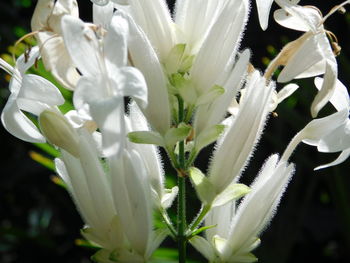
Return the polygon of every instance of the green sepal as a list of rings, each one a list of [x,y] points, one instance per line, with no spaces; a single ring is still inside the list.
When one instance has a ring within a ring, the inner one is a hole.
[[[197,194],[198,198],[200,199],[202,203],[206,204],[210,204],[215,197],[216,195],[215,190],[213,185],[208,179],[198,168],[192,167],[189,170],[189,174],[192,184],[193,184]]]
[[[215,227],[218,225],[210,225],[208,226],[201,227],[192,232],[189,236],[188,239],[190,239],[204,231]]]
[[[182,123],[176,128],[172,128],[167,131],[164,137],[164,141],[166,148],[168,148],[170,149],[174,147],[178,141],[182,141],[186,139],[189,135],[192,129],[192,127],[183,123]]]
[[[186,47],[186,44],[177,44],[171,49],[166,59],[165,60],[164,66],[168,74],[171,74],[177,72],[181,66],[185,51]]]
[[[152,144],[160,146],[164,146],[164,141],[162,137],[159,133],[151,131],[133,131],[135,132],[131,132],[127,135],[130,141],[134,143],[143,144]]]
[[[216,197],[213,202],[212,207],[221,206],[231,201],[236,200],[242,197],[251,191],[251,189],[247,186],[243,184],[238,184],[232,183],[234,184],[231,184],[222,192],[218,195]]]
[[[208,128],[203,131],[196,137],[195,142],[195,148],[198,153],[202,148],[216,141],[218,138],[222,133],[226,127],[226,126],[221,124],[217,124]]]
[[[197,100],[196,104],[197,106],[210,103],[212,102],[220,96],[225,93],[225,89],[222,87],[218,85],[214,85],[209,91],[201,95]]]
[[[193,86],[191,81],[186,77],[188,76],[178,73],[174,73],[176,74],[172,74],[170,78],[169,77],[170,82],[173,87],[173,90],[172,88],[174,94],[180,94],[181,98],[187,103],[193,105],[195,104],[198,97],[196,90]]]

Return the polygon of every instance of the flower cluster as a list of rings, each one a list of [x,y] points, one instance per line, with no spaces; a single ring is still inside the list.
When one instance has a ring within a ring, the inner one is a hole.
[[[189,242],[210,262],[254,262],[257,258],[250,252],[260,244],[259,236],[271,219],[294,172],[294,165],[289,163],[289,158],[300,142],[316,146],[320,152],[342,152],[334,162],[318,167],[323,168],[344,162],[350,154],[350,100],[346,88],[337,78],[336,54],[339,50],[334,34],[324,29],[324,24],[329,15],[349,2],[336,6],[325,18],[315,7],[299,5],[297,0],[274,0],[280,7],[274,14],[275,21],[285,27],[304,32],[299,38],[287,44],[271,62],[263,74],[250,63],[250,51],[239,46],[249,15],[251,0],[178,0],[172,16],[164,0],[93,0],[93,23],[88,23],[79,19],[77,0],[39,0],[32,19],[32,29],[38,44],[17,59],[14,67],[0,59],[0,67],[11,75],[10,89],[11,94],[1,116],[4,127],[15,136],[27,142],[48,142],[60,150],[60,157],[55,160],[56,171],[65,183],[86,225],[82,230],[82,236],[101,248],[93,257],[97,262],[147,262],[164,239],[169,235],[179,243],[179,262],[185,262],[185,246]],[[273,75],[279,66],[284,66],[276,82],[289,82],[298,78],[315,77],[315,85],[319,91],[311,105],[311,114],[314,119],[295,135],[282,155],[273,154],[266,161],[250,187],[239,183],[239,178],[247,165],[260,138],[269,115],[284,99],[292,95],[298,86],[292,82],[277,92]],[[61,86],[73,93],[72,110],[64,113],[59,108],[66,101],[58,88],[40,76],[27,73],[39,58]],[[184,186],[189,177],[202,204],[201,210],[191,224],[186,224]],[[164,174],[159,147],[164,149],[179,177],[179,185],[167,190],[164,185]],[[193,165],[201,149],[212,143],[216,144],[206,175]],[[266,30],[272,0],[256,0],[261,27]],[[167,210],[178,195],[178,209],[177,228],[168,216]],[[156,229],[152,219],[154,210],[162,215],[167,229]],[[337,112],[322,118],[316,118],[320,111],[329,101]],[[38,121],[38,126],[33,123],[33,115]],[[236,200],[243,197],[238,206]]]

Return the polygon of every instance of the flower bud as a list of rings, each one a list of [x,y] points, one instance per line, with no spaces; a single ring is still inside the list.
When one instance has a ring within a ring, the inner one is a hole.
[[[78,147],[79,139],[78,135],[74,129],[65,117],[60,113],[48,110],[45,110],[40,114],[39,119],[39,123],[41,131],[50,143],[56,145],[56,146],[65,150],[74,156],[78,158],[79,156],[79,152]]]

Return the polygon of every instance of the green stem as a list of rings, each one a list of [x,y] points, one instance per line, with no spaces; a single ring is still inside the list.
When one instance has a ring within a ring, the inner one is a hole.
[[[187,241],[186,232],[187,225],[186,218],[186,201],[185,197],[186,193],[186,187],[185,156],[185,151],[184,146],[186,142],[182,141],[179,144],[179,149],[178,162],[179,166],[178,171],[178,185],[179,189],[178,198],[178,223],[177,236],[179,256],[179,263],[186,263],[186,245]],[[184,121],[184,114],[185,112],[184,107],[184,103],[181,97],[178,95],[179,115],[179,121],[180,123]]]
[[[186,233],[186,203],[185,196],[186,178],[181,174],[179,174],[178,179],[179,194],[178,199],[178,230],[177,232],[179,256],[179,263],[185,263],[186,261],[186,247],[187,239],[185,231]]]

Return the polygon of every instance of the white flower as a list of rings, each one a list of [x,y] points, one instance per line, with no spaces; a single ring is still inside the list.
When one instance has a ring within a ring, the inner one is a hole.
[[[137,151],[142,159],[149,178],[152,189],[153,195],[155,195],[156,200],[156,205],[165,209],[171,206],[172,203],[178,192],[178,187],[176,186],[171,189],[165,189],[164,184],[164,170],[163,170],[161,157],[159,151],[156,146],[149,144],[141,144],[129,143],[128,146],[129,148]],[[126,117],[127,127],[127,132],[140,131],[150,131],[146,119],[138,107],[136,103],[133,102],[129,104],[129,116]]]
[[[44,110],[64,103],[64,99],[60,92],[52,83],[37,75],[29,74],[25,74],[28,69],[34,64],[35,60],[39,58],[39,47],[34,47],[27,53],[19,57],[14,68],[4,61],[5,60],[0,59],[0,67],[6,71],[12,76],[9,87],[11,94],[1,114],[1,120],[3,125],[8,131],[18,138],[30,142],[45,142],[45,139],[37,128],[27,116],[21,111],[25,111],[33,114],[37,116]]]
[[[32,30],[37,33],[35,35],[41,49],[42,58],[46,69],[51,72],[56,79],[66,88],[73,90],[75,87],[79,79],[79,75],[67,51],[62,38],[61,20],[64,15],[71,15],[78,18],[78,8],[76,0],[60,0],[56,1],[52,0],[39,0],[36,6],[31,23]]]
[[[146,110],[142,109],[153,128],[164,135],[170,124],[170,110],[177,111],[177,103],[175,95],[180,94],[189,108],[198,106],[195,128],[197,135],[204,129],[220,123],[230,102],[235,94],[234,89],[238,89],[239,84],[244,74],[240,71],[245,71],[246,67],[242,60],[239,69],[235,69],[235,59],[244,27],[248,17],[249,7],[248,1],[230,1],[226,0],[212,1],[185,0],[177,1],[173,21],[164,0],[143,0],[139,1],[129,0],[127,6],[121,9],[131,15],[130,24],[136,23],[138,27],[131,26],[131,39],[129,43],[130,53],[133,64],[142,71],[145,76],[149,90],[149,104]],[[202,116],[206,116],[210,107],[215,108],[207,126]],[[162,103],[162,112],[156,110],[153,102]],[[210,104],[223,96],[227,97],[215,103],[215,107]],[[167,81],[161,72],[164,72],[170,81],[170,86]],[[241,56],[246,60],[248,52]],[[166,85],[170,87],[169,92],[165,89]],[[181,71],[181,76],[173,76]],[[220,96],[225,90],[227,94]],[[147,57],[146,61],[141,57]]]
[[[196,236],[190,240],[191,244],[207,258],[211,262],[253,262],[257,260],[255,256],[249,253],[260,244],[259,236],[271,220],[289,181],[294,171],[294,166],[283,161],[279,161],[277,155],[273,155],[268,159],[254,182],[251,186],[251,191],[244,198],[239,205],[237,211],[235,211],[235,202],[231,202],[220,207],[217,207],[212,210],[205,222],[206,226],[215,226],[206,231],[206,239]]]
[[[308,143],[308,140],[303,142],[316,146],[319,152],[337,152],[341,151],[341,153],[337,159],[330,163],[316,167],[315,169],[320,169],[325,168],[339,164],[345,161],[350,155],[350,119],[346,117],[345,113],[345,120],[342,124],[337,127],[334,127],[335,129],[320,139],[320,141],[316,143]],[[338,112],[344,111],[349,113],[350,109],[350,100],[349,95],[345,86],[338,80],[336,84],[336,88],[331,98],[330,97],[330,101],[335,108]],[[318,89],[320,89],[322,85],[323,80],[320,78],[315,78],[315,84]]]
[[[304,78],[324,74],[325,80],[321,89],[315,98],[311,106],[311,113],[313,117],[317,116],[319,112],[329,100],[334,91],[337,78],[337,63],[330,43],[327,37],[327,33],[323,26],[323,18],[319,12],[314,8],[307,6],[299,6],[290,1],[280,0],[275,1],[283,8],[276,11],[274,15],[276,21],[286,27],[305,32],[302,36],[286,45],[275,59],[270,64],[266,74],[270,75],[278,65],[285,65],[278,78],[278,82],[287,82],[295,78]]]
[[[269,110],[273,88],[272,84],[266,87],[266,82],[265,78],[261,77],[259,72],[256,71],[248,78],[246,86],[246,93],[243,100],[240,104],[239,112],[232,125],[224,135],[223,139],[220,140],[214,153],[209,168],[209,180],[215,187],[218,195],[240,175],[253,151],[255,146],[261,135]]]
[[[78,141],[75,145],[77,154],[73,155],[61,147],[61,158],[56,160],[56,170],[66,184],[78,209],[86,224],[82,232],[85,237],[102,248],[94,257],[103,263],[109,258],[121,262],[145,262],[166,236],[168,231],[152,231],[152,201],[149,177],[144,163],[137,151],[130,149],[124,149],[121,156],[115,154],[104,162],[99,157],[95,142],[91,134],[84,128],[80,128],[75,131]]]
[[[74,96],[74,104],[77,109],[88,112],[96,123],[102,134],[102,146],[104,155],[111,155],[116,152],[121,153],[124,141],[120,136],[125,134],[124,113],[124,96],[130,96],[134,97],[136,101],[142,105],[146,105],[147,97],[146,85],[142,75],[138,70],[132,67],[127,67],[127,44],[128,26],[126,21],[119,17],[114,17],[111,21],[107,32],[92,25],[86,24],[80,20],[71,16],[64,16],[62,23],[63,37],[69,52],[75,64],[83,75],[78,83]]]

